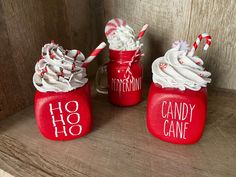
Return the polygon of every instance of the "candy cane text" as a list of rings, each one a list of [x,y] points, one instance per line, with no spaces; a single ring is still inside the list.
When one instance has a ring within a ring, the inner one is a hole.
[[[163,128],[163,132],[165,136],[173,137],[175,138],[186,139],[186,133],[189,125],[192,121],[193,116],[193,112],[195,108],[195,105],[191,104],[188,104],[184,102],[179,102],[163,101],[162,104],[161,114],[163,119],[165,119],[164,121]]]

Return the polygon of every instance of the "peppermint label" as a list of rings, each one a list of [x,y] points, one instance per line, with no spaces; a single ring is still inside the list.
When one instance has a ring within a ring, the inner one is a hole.
[[[195,104],[190,104],[183,102],[177,102],[167,101],[163,101],[161,107],[161,115],[164,120],[163,127],[163,132],[164,136],[169,137],[184,139],[186,139],[186,135],[189,127],[189,124],[191,124],[193,117],[193,113],[195,110]]]
[[[125,92],[136,91],[141,90],[141,86],[142,78],[140,77],[136,78],[132,77],[131,79],[122,79],[112,78],[111,89],[112,91],[121,92]]]
[[[56,104],[49,103],[49,109],[53,126],[54,128],[55,137],[63,136],[67,136],[69,135],[73,136],[77,136],[81,134],[82,130],[82,126],[80,124],[80,114],[78,113],[79,107],[79,103],[76,101],[68,101],[70,102],[66,102],[63,106],[61,102],[59,102]]]

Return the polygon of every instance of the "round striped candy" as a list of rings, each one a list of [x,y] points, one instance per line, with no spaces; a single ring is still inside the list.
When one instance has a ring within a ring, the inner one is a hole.
[[[124,26],[126,26],[127,23],[123,20],[118,18],[113,18],[115,19],[110,19],[112,20],[108,21],[105,27],[105,34],[107,38],[112,35],[115,30],[116,32],[117,27]]]

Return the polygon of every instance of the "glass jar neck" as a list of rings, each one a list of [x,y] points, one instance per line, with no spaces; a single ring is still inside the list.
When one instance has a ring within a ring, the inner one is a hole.
[[[110,61],[112,62],[116,62],[122,64],[128,63],[127,64],[133,60],[133,62],[138,62],[140,59],[141,51],[139,50],[136,54],[136,50],[125,51],[113,50],[109,49],[109,53]],[[135,57],[135,58],[132,57],[136,56]]]

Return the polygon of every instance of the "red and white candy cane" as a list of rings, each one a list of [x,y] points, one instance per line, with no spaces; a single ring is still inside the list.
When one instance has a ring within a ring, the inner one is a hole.
[[[133,75],[131,71],[131,66],[134,61],[136,57],[143,56],[145,55],[141,53],[138,52],[140,52],[140,48],[137,48],[134,55],[131,59],[129,63],[128,62],[128,66],[125,73],[125,78],[128,79],[131,77],[129,76],[133,77]]]
[[[136,50],[134,55],[129,63],[129,65],[126,71],[126,73],[127,73],[132,76],[132,74],[130,70],[131,66],[137,56],[138,57],[140,55],[143,56],[145,55],[140,53],[141,54],[139,54],[140,50],[140,46],[138,46]],[[145,24],[142,28],[138,34],[137,39],[138,37],[138,41],[139,40],[142,38],[146,31],[148,26],[148,24]],[[127,78],[129,78],[128,76]]]
[[[108,21],[105,27],[105,34],[107,38],[115,31],[116,31],[117,27],[124,26],[126,26],[127,23],[123,20],[118,18],[113,18],[115,19],[110,19],[112,20]]]
[[[200,34],[197,38],[193,45],[191,50],[188,54],[188,56],[193,56],[194,54],[194,53],[198,47],[202,39],[206,39],[206,43],[204,47],[204,51],[205,49],[206,51],[211,44],[211,36],[207,33],[202,33],[204,34]]]
[[[72,71],[76,70],[75,69],[76,64],[76,60],[78,60],[82,61],[84,58],[84,56],[81,51],[77,50],[76,49],[76,54],[73,56],[74,60],[73,64],[72,65]]]
[[[149,24],[145,24],[142,28],[138,34],[137,38],[138,38],[139,41],[143,36],[147,29],[148,25]]]
[[[98,47],[90,54],[88,58],[86,58],[84,62],[83,67],[87,67],[90,62],[95,59],[98,54],[105,48],[106,44],[107,43],[103,42],[101,43],[100,43]]]

